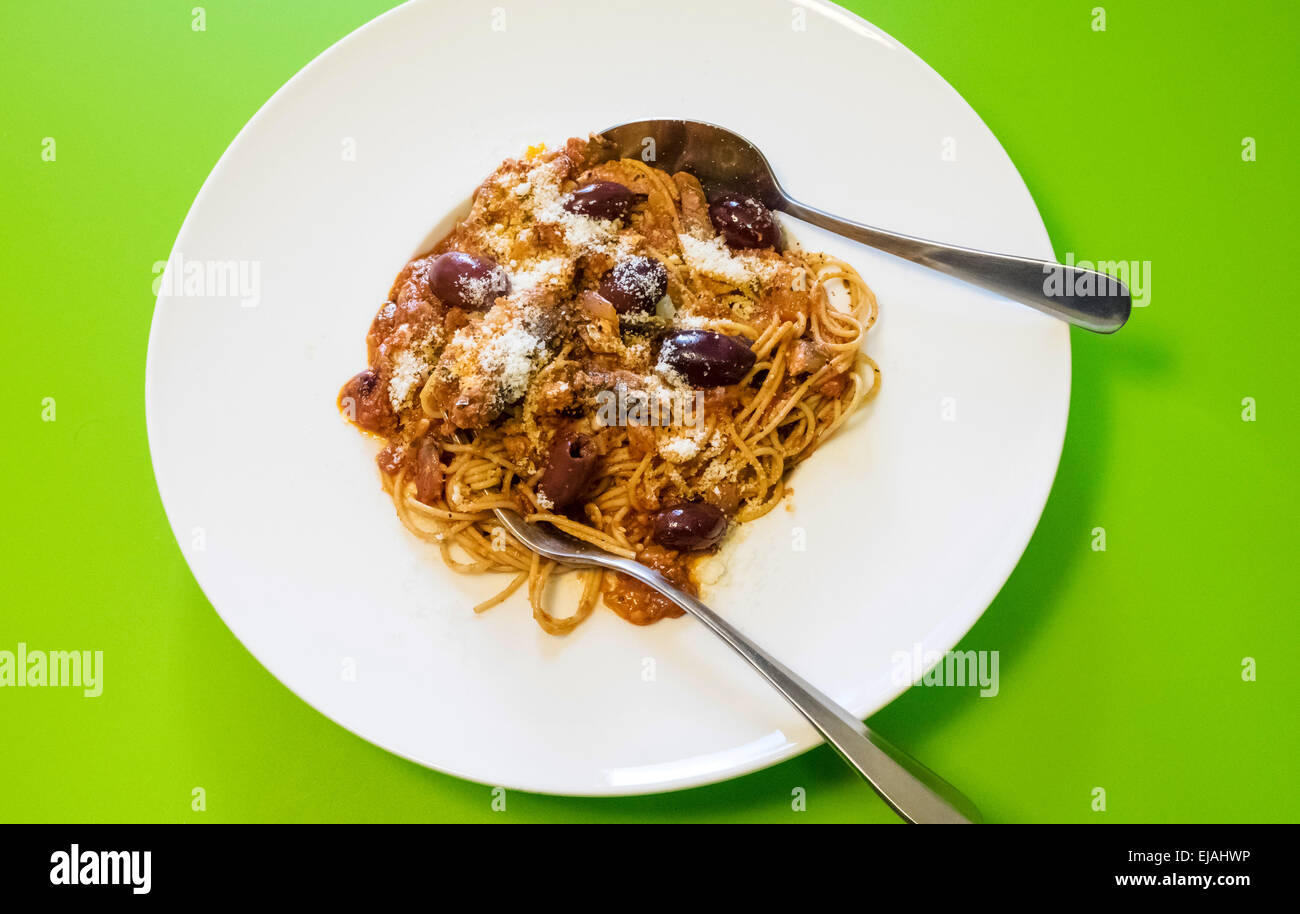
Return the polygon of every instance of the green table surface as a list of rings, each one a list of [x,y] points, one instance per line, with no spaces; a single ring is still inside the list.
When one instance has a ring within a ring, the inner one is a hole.
[[[1300,8],[1283,1],[1234,5],[1123,0],[855,0],[847,5],[916,51],[962,94],[1002,142],[1037,201],[1059,257],[1143,262],[1151,298],[1114,339],[1073,330],[1073,394],[1063,460],[1042,520],[1017,570],[960,648],[1000,652],[1000,694],[985,699],[969,688],[912,688],[870,722],[960,785],[994,821],[1297,821],[1298,693],[1295,531],[1297,418],[1294,248],[1300,235],[1296,102]],[[165,259],[195,193],[235,133],[269,96],[320,51],[393,4],[387,0],[210,0],[203,32],[192,30],[192,3],[10,0],[1,5],[0,210],[6,425],[0,541],[0,649],[103,650],[104,694],[92,700],[74,689],[0,688],[0,821],[579,821],[894,822],[896,817],[825,747],[746,778],[674,794],[620,799],[577,799],[513,793],[494,811],[490,788],[426,770],[367,744],[311,709],[271,676],[233,637],[195,584],[166,522],[151,472],[142,400],[154,262]],[[206,809],[193,810],[194,788],[203,788]]]

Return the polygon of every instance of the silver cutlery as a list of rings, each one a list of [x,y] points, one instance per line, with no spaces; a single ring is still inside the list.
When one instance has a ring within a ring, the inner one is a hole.
[[[851,221],[796,201],[784,191],[763,154],[746,138],[716,125],[682,119],[655,119],[627,123],[602,130],[608,156],[640,158],[667,172],[687,171],[699,179],[708,195],[720,192],[744,193],[777,211],[991,291],[1078,326],[1100,333],[1113,333],[1126,323],[1132,306],[1128,288],[1118,280],[1099,272],[1037,259],[983,251],[914,237]]]
[[[871,785],[893,810],[912,823],[970,824],[981,821],[977,808],[945,780],[870,730],[860,720],[766,652],[696,598],[675,586],[657,571],[634,560],[616,556],[541,523],[528,523],[517,511],[496,508],[495,515],[510,534],[528,548],[542,556],[568,566],[595,567],[621,572],[655,589],[718,635],[774,686]]]

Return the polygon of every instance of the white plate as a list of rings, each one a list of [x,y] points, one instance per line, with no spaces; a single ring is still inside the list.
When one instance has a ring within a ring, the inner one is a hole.
[[[602,609],[567,639],[544,635],[531,620],[522,595],[480,617],[469,609],[502,580],[457,577],[398,524],[371,460],[376,446],[341,421],[333,401],[341,382],[363,366],[365,329],[398,270],[500,160],[541,139],[553,144],[612,124],[653,116],[681,116],[723,124],[756,141],[797,199],[912,234],[1045,258],[1053,251],[1029,193],[995,138],[960,97],[917,57],[866,22],[821,2],[656,0],[637,4],[571,0],[506,4],[411,3],[382,16],[323,53],[274,96],[239,134],[202,187],[172,253],[189,264],[234,261],[259,272],[253,303],[213,286],[160,294],[150,336],[146,397],[150,443],[159,487],[173,530],[202,589],[241,642],[292,691],[346,728],[394,753],[475,781],[534,791],[588,795],[655,792],[716,781],[776,763],[816,744],[817,736],[765,682],[690,618],[635,628]],[[722,614],[861,717],[897,696],[894,653],[950,649],[977,619],[1015,566],[1036,524],[1059,462],[1071,379],[1067,327],[1032,311],[807,226],[795,226],[802,243],[851,260],[880,296],[883,314],[866,347],[883,368],[883,394],[794,476],[792,502],[745,529],[725,548],[726,577],[703,594]]]

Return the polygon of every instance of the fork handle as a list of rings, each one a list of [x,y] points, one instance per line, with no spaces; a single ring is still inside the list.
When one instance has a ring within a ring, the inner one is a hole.
[[[881,229],[844,219],[785,197],[778,208],[801,220],[994,292],[1050,315],[1098,333],[1113,333],[1125,324],[1131,312],[1131,296],[1125,284],[1106,274],[1048,261],[995,253],[936,242]]]
[[[772,684],[870,784],[893,810],[911,823],[968,824],[981,821],[977,808],[951,784],[867,728],[864,723],[762,649],[696,598],[671,584],[662,575],[636,561],[619,562],[620,569],[659,591],[722,638]]]

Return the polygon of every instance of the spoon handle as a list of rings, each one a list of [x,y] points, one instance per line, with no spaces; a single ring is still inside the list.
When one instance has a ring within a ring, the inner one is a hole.
[[[938,775],[867,728],[865,724],[797,674],[790,670],[693,596],[676,587],[652,569],[633,561],[617,561],[618,568],[652,586],[718,635],[758,671],[799,710],[837,752],[864,777],[891,808],[908,821],[920,824],[969,824],[981,821],[979,811],[967,798]]]
[[[1047,261],[994,253],[931,241],[880,229],[841,218],[785,197],[779,207],[788,214],[804,221],[999,294],[1076,325],[1098,333],[1113,333],[1127,322],[1131,307],[1130,292],[1122,282],[1105,274]]]

